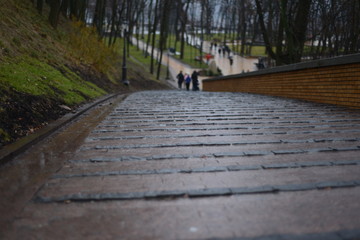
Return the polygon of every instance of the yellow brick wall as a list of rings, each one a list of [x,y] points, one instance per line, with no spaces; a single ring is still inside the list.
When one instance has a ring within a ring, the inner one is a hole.
[[[226,78],[219,78],[203,81],[203,91],[211,91],[244,92],[301,99],[316,102],[331,104],[335,104],[353,108],[360,108],[360,63],[352,63],[343,65],[320,67],[315,68],[255,75],[244,74]]]

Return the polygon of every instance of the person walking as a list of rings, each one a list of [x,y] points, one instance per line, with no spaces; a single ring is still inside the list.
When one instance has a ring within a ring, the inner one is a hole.
[[[194,70],[191,76],[193,88],[193,91],[198,91],[199,89],[199,87],[198,74],[199,73]]]
[[[182,89],[182,84],[184,81],[184,76],[181,70],[177,76],[178,81],[178,85],[179,89]]]
[[[231,67],[233,64],[233,57],[231,56],[228,57],[230,64]]]
[[[209,65],[209,62],[212,57],[212,55],[210,54],[206,54],[205,57],[207,65]]]
[[[186,73],[185,76],[185,80],[186,90],[189,91],[190,87],[191,79],[190,75]]]

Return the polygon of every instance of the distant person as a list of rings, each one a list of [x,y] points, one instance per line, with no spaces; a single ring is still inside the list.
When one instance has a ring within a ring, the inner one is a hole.
[[[205,55],[206,63],[209,64],[209,62],[212,57],[210,54],[207,54]]]
[[[231,56],[227,57],[229,58],[230,66],[234,65],[233,64],[233,57]]]
[[[261,69],[265,69],[265,63],[263,58],[259,58],[258,61],[258,63],[256,63],[257,68],[260,70]]]
[[[230,49],[226,44],[225,46],[225,50],[228,54],[230,57],[231,50]]]
[[[179,89],[182,89],[182,85],[184,81],[184,76],[181,70],[177,76],[178,81],[178,85]]]
[[[186,89],[188,92],[190,88],[191,78],[189,74],[185,74],[185,81]]]
[[[195,71],[194,70],[191,76],[193,87],[193,91],[198,91],[199,89],[198,73]]]

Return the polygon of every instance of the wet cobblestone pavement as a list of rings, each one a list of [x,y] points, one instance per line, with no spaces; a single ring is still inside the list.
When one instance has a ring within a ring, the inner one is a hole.
[[[15,220],[6,236],[10,239],[251,239],[360,239],[360,111],[287,99],[239,93],[218,93],[175,91],[147,91],[133,94],[116,106],[110,115],[93,129],[81,146],[66,164],[49,178]]]

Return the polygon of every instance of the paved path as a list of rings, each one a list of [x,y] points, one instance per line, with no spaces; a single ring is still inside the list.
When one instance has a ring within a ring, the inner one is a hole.
[[[231,65],[228,56],[229,58],[228,52],[224,55],[223,53],[219,54],[217,50],[219,49],[214,47],[211,51],[210,48],[210,43],[204,40],[204,53],[211,53],[215,57],[208,62],[215,61],[217,67],[221,70],[223,75],[238,74],[244,72],[255,71],[256,69],[255,63],[259,60],[252,58],[245,58],[238,55],[231,54],[233,60],[233,64]],[[200,69],[196,68],[192,68],[191,66],[184,63],[170,56],[165,52],[162,59],[162,64],[166,66],[169,65],[169,71],[171,79],[169,82],[175,87],[177,87],[177,81],[176,77],[179,72],[182,71],[191,75],[194,70],[199,71]],[[210,77],[207,76],[199,76],[199,86],[202,90],[202,80]],[[139,40],[138,44],[139,48],[143,50],[145,48],[145,44],[143,41]],[[137,43],[137,39],[132,37],[132,41],[135,46]],[[154,49],[154,56],[159,56],[157,49]],[[151,46],[148,49],[149,55],[151,52]],[[204,61],[204,67],[206,64]]]
[[[166,50],[163,54],[162,60],[162,64],[166,66],[169,66],[169,70],[170,76],[169,83],[173,86],[177,88],[178,87],[177,82],[177,77],[176,79],[177,74],[182,70],[184,74],[187,73],[191,75],[192,74],[194,70],[199,71],[201,69],[193,68],[189,65],[185,64],[182,62],[168,55],[167,51]],[[143,41],[139,40],[138,45],[141,50],[145,49],[146,45]],[[199,88],[202,89],[202,80],[209,77],[203,77],[199,76]],[[137,39],[132,37],[132,41],[135,46],[137,43]],[[154,56],[159,56],[157,49],[154,49]],[[151,54],[151,47],[148,48],[148,53]]]
[[[149,91],[132,94],[124,101],[116,105],[112,112],[92,130],[81,145],[63,166],[46,180],[12,223],[5,236],[9,239],[245,239],[249,240],[262,239],[360,239],[360,112],[329,106],[286,99],[238,93],[218,93],[175,91]]]
[[[215,47],[214,45],[212,49],[210,49],[210,42],[206,41],[204,41],[204,48],[205,52],[210,53],[215,57],[211,60],[216,62],[216,66],[220,69],[221,69],[223,75],[226,76],[226,75],[239,74],[245,72],[249,72],[258,70],[257,69],[255,63],[258,63],[258,58],[243,57],[239,55],[237,55],[232,52],[230,54],[233,60],[233,64],[230,64],[229,55],[228,53],[224,54],[222,53],[224,52],[218,53],[218,49],[222,47],[222,46]]]
[[[230,54],[233,60],[233,64],[230,65],[229,54],[222,51],[219,54],[218,50],[224,48],[220,43],[217,47],[213,46],[211,49],[211,43],[208,41],[203,41],[203,52],[212,54],[215,57],[209,61],[215,61],[216,65],[222,72],[224,76],[228,75],[237,74],[245,72],[256,71],[257,69],[255,63],[259,62],[257,58],[245,57],[235,54],[232,50]],[[197,37],[194,38],[192,35],[187,35],[193,45],[201,46],[201,40]]]

